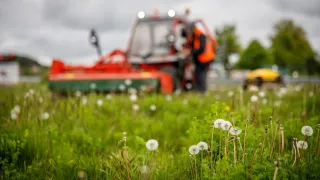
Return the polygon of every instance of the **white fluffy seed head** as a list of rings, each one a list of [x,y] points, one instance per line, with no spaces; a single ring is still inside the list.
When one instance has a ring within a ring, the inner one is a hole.
[[[265,92],[264,91],[260,91],[258,95],[262,98],[265,97]]]
[[[76,98],[77,97],[80,97],[81,96],[81,92],[77,90],[75,93]]]
[[[124,84],[120,84],[119,87],[119,89],[120,91],[124,91],[126,88]]]
[[[132,104],[132,110],[134,111],[138,111],[139,109],[139,105],[138,104],[134,104],[133,106]]]
[[[156,109],[156,104],[155,106],[154,104],[150,106],[150,110],[153,111],[157,110]]]
[[[183,102],[183,104],[187,105],[188,104],[188,100],[186,99],[184,99]]]
[[[158,149],[158,145],[159,145],[157,140],[151,139],[147,141],[146,146],[149,151],[154,151]]]
[[[83,97],[82,100],[81,100],[84,105],[85,105],[89,102],[88,101],[86,97]]]
[[[43,100],[44,101],[42,97],[40,97],[39,100],[40,105],[42,102],[43,104]]]
[[[197,145],[193,145],[189,147],[189,152],[191,155],[195,155],[199,153],[200,150],[198,146]]]
[[[12,112],[11,113],[11,118],[12,120],[16,120],[18,116],[16,113]]]
[[[242,131],[239,127],[231,127],[229,131],[229,133],[235,136],[239,135]]]
[[[255,92],[259,91],[259,88],[256,86],[250,86],[249,91]]]
[[[99,99],[97,101],[97,105],[100,106],[104,105],[103,104],[103,100]]]
[[[12,110],[11,112],[13,112],[17,114],[19,114],[21,110],[19,105],[16,105]]]
[[[126,79],[124,83],[125,83],[125,85],[129,86],[133,83],[132,82],[130,79]]]
[[[308,93],[310,97],[314,96],[314,93],[311,91]]]
[[[228,121],[224,121],[221,126],[221,127],[223,130],[227,130],[228,131],[232,126],[232,124]]]
[[[258,96],[254,95],[252,95],[250,99],[252,103],[253,102],[257,102],[258,100]]]
[[[222,119],[218,119],[214,121],[213,122],[213,126],[218,129],[222,128],[222,126],[224,122],[224,120]]]
[[[136,94],[131,94],[130,96],[130,100],[133,102],[137,101],[138,98]]]
[[[166,97],[166,101],[171,101],[172,100],[172,96],[171,95],[167,95]]]
[[[303,135],[310,136],[313,134],[313,130],[311,126],[303,126],[301,131]]]
[[[234,95],[233,91],[229,91],[228,93],[228,97],[232,97]]]
[[[49,119],[49,113],[46,112],[42,114],[42,119],[47,120],[45,119]]]
[[[265,97],[263,100],[262,98],[262,102],[265,106],[266,105],[268,101],[267,100]]]
[[[281,101],[277,100],[279,101],[277,101],[273,104],[277,107],[279,107],[281,105]]]
[[[208,144],[205,142],[199,142],[197,145],[197,146],[199,149],[200,150],[208,150]]]
[[[90,86],[90,87],[92,90],[96,89],[96,84],[95,83],[91,83]]]
[[[298,141],[297,143],[297,147],[300,149],[307,149],[308,147],[308,143],[305,141]]]
[[[112,99],[112,95],[111,94],[107,94],[106,97],[107,100],[111,100]]]

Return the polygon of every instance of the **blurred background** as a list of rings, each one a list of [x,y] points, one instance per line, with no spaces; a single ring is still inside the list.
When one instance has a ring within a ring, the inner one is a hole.
[[[130,32],[139,11],[150,13],[156,8],[161,13],[166,13],[169,9],[173,9],[178,13],[183,13],[186,7],[191,9],[191,17],[202,18],[212,31],[218,42],[217,55],[211,67],[209,74],[212,83],[216,82],[237,83],[241,82],[250,70],[267,67],[278,70],[288,81],[301,82],[313,81],[319,83],[320,63],[320,0],[311,0],[307,1],[299,0],[213,0],[155,0],[151,2],[146,0],[137,1],[127,0],[109,1],[101,0],[54,0],[0,0],[0,84],[15,84],[21,82],[40,82],[46,74],[53,58],[59,58],[68,64],[77,64],[92,65],[97,59],[96,52],[88,42],[88,35],[91,28],[95,28],[99,34],[103,54],[107,53],[116,48],[126,49],[130,36]]]

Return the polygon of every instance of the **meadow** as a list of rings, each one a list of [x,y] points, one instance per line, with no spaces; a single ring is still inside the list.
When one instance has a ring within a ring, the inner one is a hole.
[[[51,93],[45,85],[19,85],[14,87],[0,87],[0,179],[161,179],[282,179],[320,179],[320,144],[319,140],[320,122],[320,85],[290,85],[272,90],[259,90],[243,91],[237,87],[217,86],[204,96],[196,93],[178,93],[170,95],[138,93],[131,89],[127,94],[101,94],[97,93],[83,94],[78,92],[66,97],[60,97]]]

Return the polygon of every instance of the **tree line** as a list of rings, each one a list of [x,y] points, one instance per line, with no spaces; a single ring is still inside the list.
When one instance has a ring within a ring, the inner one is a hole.
[[[228,73],[233,69],[248,69],[252,70],[257,68],[270,67],[273,65],[277,65],[281,69],[291,72],[296,71],[312,75],[320,72],[320,63],[316,60],[317,54],[312,47],[303,28],[290,19],[283,19],[276,23],[273,28],[273,34],[269,37],[270,47],[265,47],[256,39],[252,39],[248,46],[244,48],[240,46],[239,38],[236,32],[236,26],[232,24],[227,24],[222,27],[215,29],[216,38],[219,46],[217,52],[217,56],[220,62],[221,61]],[[231,66],[229,56],[235,53],[239,53],[240,57],[237,63],[233,66]]]

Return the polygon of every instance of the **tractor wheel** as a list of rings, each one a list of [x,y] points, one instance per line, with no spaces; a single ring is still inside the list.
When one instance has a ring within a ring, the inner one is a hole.
[[[285,86],[285,84],[282,77],[280,76],[276,78],[275,82],[281,86]]]
[[[165,72],[170,74],[172,78],[174,85],[174,90],[181,89],[181,82],[178,77],[178,72],[176,68],[174,67],[162,67],[164,68],[160,68],[159,71]]]
[[[261,87],[263,84],[263,79],[261,77],[257,77],[256,76],[255,81],[258,87]]]

